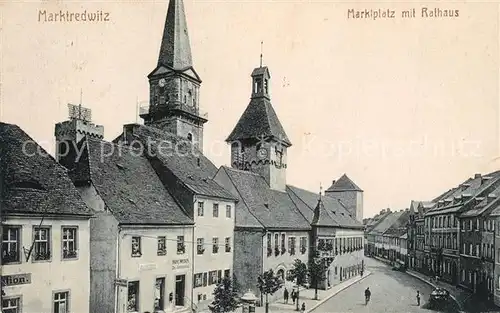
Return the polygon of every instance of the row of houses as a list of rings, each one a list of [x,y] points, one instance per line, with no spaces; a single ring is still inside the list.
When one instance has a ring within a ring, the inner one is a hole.
[[[260,297],[256,286],[257,276],[271,268],[291,288],[295,287],[286,278],[296,258],[308,263],[319,258],[327,265],[325,278],[319,286],[326,289],[359,274],[363,266],[362,190],[346,175],[341,176],[322,194],[286,184],[287,150],[292,146],[270,102],[270,75],[267,67],[260,66],[252,72],[251,101],[226,141],[231,148],[231,166],[216,167],[203,153],[203,129],[207,119],[199,110],[200,78],[193,67],[186,20],[182,0],[170,0],[157,65],[148,76],[150,87],[150,104],[139,113],[145,124],[128,124],[123,126],[123,132],[111,141],[104,140],[104,127],[92,123],[84,107],[71,105],[70,119],[55,125],[56,153],[53,158],[24,131],[14,124],[0,123],[0,175],[2,312],[106,313],[113,312],[201,312],[207,310],[216,283],[223,277],[232,277],[242,293],[251,290]]]
[[[430,201],[411,201],[409,209],[399,212],[382,211],[374,218],[365,221],[367,244],[366,253],[387,258],[387,245],[379,243],[386,235],[392,241],[402,238],[399,233],[392,235],[389,229],[404,225],[406,229],[404,241],[399,241],[403,245],[399,249],[407,253],[398,258],[406,267],[432,277],[438,276],[440,280],[470,291],[500,306],[500,172],[496,171],[485,175],[477,174]]]

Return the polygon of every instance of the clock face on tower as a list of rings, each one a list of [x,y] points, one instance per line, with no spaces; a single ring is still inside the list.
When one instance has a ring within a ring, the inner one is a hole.
[[[164,87],[166,83],[166,80],[163,78],[159,80],[159,85],[160,87]]]
[[[268,153],[267,149],[263,148],[262,148],[257,151],[257,157],[262,160],[267,158],[268,154]]]

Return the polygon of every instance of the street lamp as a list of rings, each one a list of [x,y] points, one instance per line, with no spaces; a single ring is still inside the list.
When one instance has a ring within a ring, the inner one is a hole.
[[[244,295],[240,298],[243,303],[243,313],[254,313],[255,311],[255,304],[257,300],[257,298],[255,294],[249,289]]]

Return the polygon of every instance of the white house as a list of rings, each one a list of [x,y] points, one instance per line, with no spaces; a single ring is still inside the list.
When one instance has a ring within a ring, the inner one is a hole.
[[[89,263],[89,220],[92,213],[80,197],[64,169],[23,131],[18,126],[0,123],[0,182],[2,222],[1,226],[2,312],[17,313],[24,312],[89,313],[90,268]]]

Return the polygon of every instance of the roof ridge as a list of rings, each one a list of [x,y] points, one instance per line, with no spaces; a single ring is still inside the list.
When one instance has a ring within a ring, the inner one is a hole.
[[[313,212],[314,212],[314,208],[312,208],[300,197],[294,192],[296,191],[294,191],[289,187],[293,187],[293,186],[289,185],[286,185],[286,189],[287,187],[293,194]],[[304,189],[303,189],[301,190],[308,191]],[[305,218],[305,215],[304,217],[307,221],[307,218]],[[293,200],[292,198],[292,202],[294,202]],[[302,213],[301,213],[300,211],[301,215],[303,215]],[[296,187],[294,187],[294,188],[298,188]],[[299,187],[298,189],[300,189]]]

